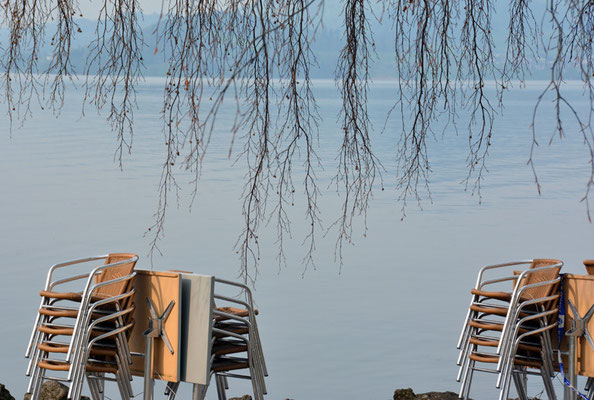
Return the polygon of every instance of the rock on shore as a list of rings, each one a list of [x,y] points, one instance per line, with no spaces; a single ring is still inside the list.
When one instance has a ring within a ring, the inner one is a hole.
[[[63,384],[59,382],[53,381],[47,381],[43,383],[40,395],[40,400],[67,400],[68,391],[68,387]],[[27,393],[24,397],[24,400],[28,400],[31,398],[31,394]],[[81,396],[81,400],[91,400],[85,396]]]
[[[415,394],[411,387],[406,389],[396,389],[394,393],[393,399],[396,400],[458,400],[458,394],[451,392],[431,392],[420,394]]]
[[[405,389],[396,389],[394,393],[393,399],[396,400],[458,400],[458,394],[449,391],[445,392],[430,392],[419,394],[415,394],[411,388],[407,388]],[[531,398],[528,400],[541,400],[537,397],[535,398]],[[515,398],[510,400],[520,400]]]
[[[0,385],[0,400],[15,400],[14,398],[6,388],[5,385],[1,384]]]

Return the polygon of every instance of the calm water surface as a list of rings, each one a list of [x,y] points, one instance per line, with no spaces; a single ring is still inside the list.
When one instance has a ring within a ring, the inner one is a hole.
[[[465,178],[466,139],[464,125],[459,126],[460,135],[450,134],[431,143],[433,202],[423,200],[423,212],[411,204],[403,221],[394,185],[397,121],[389,121],[387,133],[379,134],[394,94],[393,84],[375,84],[368,104],[375,128],[373,146],[387,169],[384,192],[377,190],[369,212],[367,236],[360,230],[355,233],[355,245],[345,248],[342,272],[334,261],[335,233],[317,239],[316,268],[303,268],[304,203],[296,198],[292,240],[287,240],[288,267],[278,268],[273,225],[261,231],[262,257],[255,295],[261,312],[259,324],[270,373],[267,381],[270,399],[390,399],[396,387],[412,387],[415,391],[458,390],[455,345],[478,268],[483,264],[538,257],[563,258],[566,272],[582,273],[581,259],[594,257],[594,226],[587,221],[584,203],[579,202],[585,191],[589,158],[573,123],[567,122],[566,138],[547,146],[554,122],[549,108],[538,116],[539,146],[536,157],[544,193],[538,197],[527,162],[531,135],[529,127],[533,104],[542,86],[536,82],[508,94],[505,111],[497,117],[481,205],[459,182]],[[0,147],[0,253],[3,275],[0,281],[0,307],[3,319],[0,329],[0,380],[20,399],[26,387],[24,352],[38,303],[38,292],[51,263],[107,252],[132,251],[141,255],[140,267],[151,268],[147,257],[149,241],[143,234],[152,222],[157,203],[157,186],[166,149],[160,123],[161,83],[149,81],[139,92],[133,153],[125,157],[123,172],[113,160],[114,136],[104,119],[90,112],[82,119],[79,94],[71,91],[59,119],[41,112],[10,136],[7,116],[0,116],[2,143]],[[230,136],[224,121],[215,133],[205,164],[197,198],[189,212],[190,176],[179,175],[182,190],[181,205],[168,211],[165,239],[159,244],[164,256],[154,259],[154,269],[184,269],[234,280],[239,266],[233,247],[243,223],[241,212],[242,163],[227,159]],[[325,169],[318,172],[323,193],[320,203],[326,228],[335,219],[340,197],[328,185],[335,170],[334,162],[340,143],[340,133],[335,124],[340,102],[333,83],[317,82],[316,91],[324,120],[320,128],[320,156]],[[491,377],[478,375],[472,396],[482,399],[496,398]],[[571,86],[567,94],[582,111],[588,106],[579,86]],[[249,386],[231,380],[231,394],[247,393]]]

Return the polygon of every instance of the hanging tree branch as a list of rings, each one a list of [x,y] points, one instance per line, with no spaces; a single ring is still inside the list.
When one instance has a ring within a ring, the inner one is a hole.
[[[278,11],[284,21],[280,40],[287,40],[278,58],[286,60],[278,69],[278,74],[282,79],[278,112],[276,117],[281,135],[277,134],[274,143],[276,151],[276,164],[272,178],[275,180],[276,204],[271,214],[275,216],[279,250],[277,259],[280,265],[288,263],[283,248],[285,235],[291,237],[290,220],[287,208],[294,205],[296,188],[292,177],[295,164],[303,153],[303,191],[306,205],[305,214],[308,227],[304,242],[306,250],[303,260],[306,270],[310,265],[314,267],[314,256],[316,231],[321,225],[318,204],[319,189],[317,183],[316,172],[319,162],[315,149],[317,141],[319,115],[312,87],[310,69],[316,62],[310,44],[314,38],[316,30],[310,28],[319,24],[320,8],[311,10],[305,0],[284,3]]]
[[[136,102],[136,85],[142,77],[143,56],[142,58],[143,43],[142,32],[139,26],[138,15],[141,12],[137,0],[104,0],[99,11],[98,23],[95,33],[95,38],[89,47],[86,70],[85,101],[89,102],[99,110],[103,109],[107,104],[108,108],[107,118],[117,136],[117,144],[116,155],[121,167],[123,150],[130,152],[132,146],[133,128],[133,114]]]
[[[229,92],[233,93],[237,112],[231,128],[233,134],[229,155],[238,138],[244,144],[236,156],[238,162],[245,161],[247,165],[243,210],[245,226],[235,245],[241,260],[240,277],[246,282],[254,282],[259,258],[258,234],[263,222],[275,218],[278,235],[278,261],[285,262],[284,237],[291,234],[287,207],[294,202],[293,166],[298,159],[303,159],[303,190],[307,203],[305,213],[311,227],[305,239],[308,245],[304,259],[306,266],[312,264],[316,229],[319,225],[317,202],[319,191],[315,177],[317,157],[314,151],[318,116],[309,73],[310,66],[315,62],[310,47],[312,27],[319,23],[320,12],[310,9],[311,2],[299,0],[291,2],[257,1],[241,4],[232,2],[225,12],[218,10],[216,1],[180,2],[168,12],[157,44],[170,59],[163,112],[165,123],[167,154],[160,186],[160,200],[156,215],[156,224],[150,228],[153,249],[157,250],[158,239],[163,233],[168,191],[176,187],[172,167],[184,152],[183,167],[194,172],[194,195],[197,191],[202,161],[210,141],[219,108]],[[273,193],[277,196],[273,210],[268,212],[265,207]],[[187,15],[194,16],[190,22]]]
[[[370,130],[370,122],[367,110],[367,98],[369,86],[369,67],[373,46],[369,22],[366,16],[366,0],[346,0],[344,9],[345,33],[346,44],[340,53],[336,74],[342,99],[341,117],[342,143],[338,156],[338,169],[334,181],[338,190],[342,188],[343,199],[341,216],[332,224],[338,228],[338,237],[336,243],[335,258],[343,265],[342,252],[344,242],[352,244],[353,220],[357,215],[363,215],[366,230],[366,215],[376,177],[381,177],[381,164],[371,149]]]
[[[541,193],[541,187],[534,162],[534,153],[538,145],[536,127],[536,116],[544,97],[550,92],[553,97],[555,124],[553,135],[549,138],[549,145],[553,140],[556,133],[563,139],[564,133],[562,111],[564,107],[575,118],[589,156],[590,172],[586,185],[586,190],[582,200],[586,205],[587,218],[591,221],[589,198],[590,192],[594,183],[594,133],[592,123],[592,116],[594,112],[594,90],[592,80],[594,74],[592,46],[594,31],[594,5],[592,1],[581,2],[572,0],[562,3],[555,0],[549,0],[547,9],[553,29],[546,49],[554,53],[554,58],[550,71],[550,80],[539,96],[533,111],[532,122],[532,141],[528,163],[532,169],[537,190]],[[563,90],[565,70],[570,63],[577,65],[581,73],[585,94],[589,95],[589,109],[586,117],[582,117],[565,96]]]
[[[398,78],[398,86],[397,101],[391,113],[398,108],[402,126],[402,134],[399,141],[397,185],[400,191],[399,197],[402,202],[402,214],[404,218],[407,201],[411,196],[420,204],[421,198],[420,189],[424,188],[431,198],[429,187],[430,165],[427,150],[427,137],[433,134],[432,121],[436,120],[440,112],[438,108],[441,101],[445,110],[452,115],[456,112],[453,102],[455,96],[455,88],[450,79],[452,63],[452,4],[448,1],[422,1],[417,3],[408,1],[396,1],[388,5],[395,28],[395,53]]]

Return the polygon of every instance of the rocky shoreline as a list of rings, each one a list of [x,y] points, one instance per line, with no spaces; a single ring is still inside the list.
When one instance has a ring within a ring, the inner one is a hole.
[[[409,388],[405,389],[396,389],[393,395],[393,400],[457,400],[458,398],[457,394],[452,392],[431,392],[420,394],[415,394],[413,390]],[[68,391],[66,386],[58,382],[52,381],[48,381],[43,384],[40,400],[66,400]],[[0,400],[16,400],[14,398],[4,384],[0,384]],[[245,396],[232,398],[228,400],[252,400],[251,396],[245,395]],[[24,400],[29,400],[30,395],[25,395]],[[83,396],[80,400],[89,400],[88,398]],[[293,399],[285,399],[289,400]]]

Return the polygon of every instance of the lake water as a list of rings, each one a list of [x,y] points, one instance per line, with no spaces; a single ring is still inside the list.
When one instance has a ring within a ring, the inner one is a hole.
[[[564,259],[566,272],[583,273],[582,259],[594,257],[594,226],[588,222],[583,202],[590,159],[572,120],[567,119],[566,138],[547,146],[554,122],[548,101],[538,117],[539,146],[536,157],[544,192],[539,197],[528,165],[531,110],[543,84],[535,81],[508,94],[504,112],[497,117],[481,205],[459,182],[465,178],[466,138],[463,124],[459,136],[449,134],[431,143],[433,203],[424,200],[422,212],[412,203],[403,222],[394,185],[397,121],[391,121],[385,134],[379,132],[394,97],[394,84],[374,83],[368,105],[375,128],[372,145],[387,169],[384,191],[376,190],[368,215],[368,233],[355,231],[355,245],[345,248],[342,270],[334,261],[335,233],[317,237],[316,268],[303,271],[304,205],[297,196],[292,239],[287,241],[288,267],[277,266],[274,226],[263,229],[260,239],[262,255],[255,295],[261,314],[258,321],[269,368],[268,399],[390,399],[395,388],[412,387],[416,392],[458,390],[455,346],[477,271],[484,264],[520,259],[549,257]],[[90,112],[82,119],[79,93],[70,91],[59,119],[41,111],[10,135],[6,115],[0,115],[1,138],[0,153],[0,256],[3,275],[0,281],[0,305],[3,321],[0,327],[0,379],[18,400],[26,388],[24,353],[47,269],[53,263],[85,256],[118,251],[137,252],[141,257],[139,267],[149,268],[149,239],[142,235],[152,223],[157,204],[157,190],[165,148],[159,115],[162,85],[151,80],[140,88],[133,153],[125,157],[123,171],[113,160],[115,138],[104,119]],[[185,269],[229,279],[237,277],[239,263],[233,247],[242,227],[241,198],[243,163],[228,159],[229,134],[223,123],[213,136],[194,207],[188,210],[191,187],[184,183],[191,178],[180,174],[182,189],[181,207],[168,210],[165,238],[159,243],[164,256],[154,258],[154,269]],[[323,194],[320,203],[325,227],[335,219],[340,199],[329,185],[341,139],[336,123],[340,101],[333,83],[319,81],[315,89],[324,119],[320,128],[320,156],[325,169],[318,173]],[[477,373],[472,396],[481,399],[496,398],[492,377]],[[578,84],[569,84],[567,95],[581,111],[589,105]],[[248,393],[248,384],[231,380],[231,394]],[[208,398],[217,397],[213,389]]]

